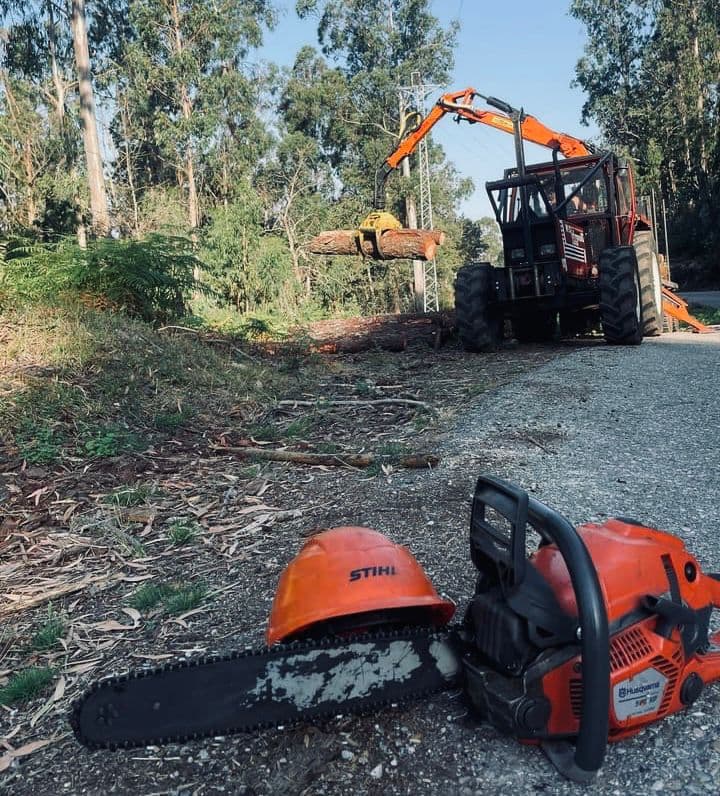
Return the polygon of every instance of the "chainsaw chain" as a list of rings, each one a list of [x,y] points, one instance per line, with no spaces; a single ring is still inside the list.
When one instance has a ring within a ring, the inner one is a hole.
[[[293,727],[308,721],[327,720],[345,715],[364,715],[380,708],[402,705],[453,687],[446,685],[421,690],[395,698],[376,699],[369,697],[361,704],[342,711],[331,708],[309,709],[302,711],[295,717],[284,721],[280,724],[260,721],[228,728],[192,733],[157,737],[141,742],[97,742],[84,737],[80,728],[80,712],[85,701],[98,690],[149,677],[161,677],[165,674],[184,669],[198,668],[204,665],[242,659],[249,657],[270,659],[346,645],[419,639],[436,640],[449,643],[455,628],[447,625],[443,630],[427,627],[414,627],[397,630],[354,635],[347,637],[330,636],[319,639],[284,643],[258,649],[249,648],[224,654],[203,656],[162,666],[146,668],[98,680],[78,699],[73,702],[69,718],[69,722],[78,741],[90,749],[107,749],[112,750],[163,745],[170,743],[183,743],[210,737],[218,737],[259,731],[275,727]]]

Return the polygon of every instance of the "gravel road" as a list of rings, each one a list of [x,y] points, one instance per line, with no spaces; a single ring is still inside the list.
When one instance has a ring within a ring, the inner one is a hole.
[[[451,468],[457,472],[488,471],[515,481],[576,523],[616,515],[630,516],[680,535],[708,571],[720,571],[718,496],[720,492],[720,335],[673,334],[646,341],[638,348],[587,347],[557,360],[480,399],[453,434],[457,450]],[[500,737],[481,744],[460,740],[463,734],[452,728],[467,755],[460,793],[532,792],[613,794],[667,792],[714,794],[720,793],[720,684],[710,688],[689,711],[673,716],[630,740],[611,746],[598,781],[587,790],[548,775],[549,765],[537,751],[515,746]]]

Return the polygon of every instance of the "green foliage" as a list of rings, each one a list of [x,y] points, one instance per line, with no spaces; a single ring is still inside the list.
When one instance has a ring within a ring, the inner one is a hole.
[[[358,380],[355,384],[355,391],[357,395],[362,396],[370,396],[375,394],[375,389],[374,385],[370,384],[365,378]]]
[[[135,185],[175,181],[189,190],[185,201],[189,206],[191,182],[198,191],[203,187],[208,196],[232,201],[236,187],[266,152],[269,136],[255,109],[266,80],[263,70],[250,66],[249,51],[262,43],[263,29],[274,25],[274,8],[268,0],[254,0],[250,3],[207,0],[190,0],[172,7],[161,0],[132,0],[129,18],[133,33],[123,43],[120,57],[126,107],[121,124],[113,130],[120,149],[129,140],[133,145],[124,167],[132,173]],[[190,227],[195,224],[189,213]]]
[[[254,439],[267,442],[270,441],[276,441],[282,438],[282,431],[278,425],[266,423],[262,423],[258,424],[251,424],[248,428],[249,435]]]
[[[207,587],[201,583],[178,586],[172,593],[162,599],[164,607],[169,614],[174,615],[182,614],[199,607],[207,595]]]
[[[288,329],[287,318],[283,318],[275,314],[263,313],[250,313],[244,316],[237,330],[239,336],[248,340],[282,340],[288,336]]]
[[[177,519],[169,524],[167,530],[167,536],[172,545],[176,546],[180,546],[188,544],[194,541],[200,533],[200,527],[196,521],[186,518],[184,519]]]
[[[306,436],[315,427],[315,420],[311,417],[305,417],[299,418],[289,423],[283,431],[283,437],[290,439],[296,438],[301,439]]]
[[[412,452],[406,444],[397,442],[388,442],[383,445],[379,451],[380,455],[394,457],[407,455]]]
[[[105,502],[120,507],[131,507],[141,505],[153,494],[154,490],[150,485],[144,484],[137,484],[132,486],[121,487],[105,497]]]
[[[55,674],[52,669],[44,667],[29,667],[12,675],[7,685],[0,689],[0,705],[9,705],[27,702],[45,692],[54,679]]]
[[[501,265],[503,252],[502,245],[502,238],[497,224],[493,218],[484,217],[476,221],[464,218],[461,223],[461,234],[458,248],[462,263],[479,262],[489,262],[494,265]]]
[[[49,464],[59,459],[68,440],[62,424],[63,419],[74,412],[83,395],[69,384],[54,381],[34,383],[16,398],[15,404],[8,402],[0,407],[0,426],[14,430],[14,440],[20,455],[30,464],[36,465]],[[53,353],[61,360],[72,355],[56,338],[53,342]],[[8,354],[13,355],[12,346],[8,346]]]
[[[56,233],[74,231],[83,197],[84,185],[77,168],[81,152],[79,124],[67,111],[75,99],[72,87],[75,82],[71,29],[50,16],[51,3],[3,3],[3,89],[0,96],[0,191],[2,195],[0,225],[3,230],[47,228],[48,221]],[[65,92],[60,95],[49,88],[57,84],[65,86]]]
[[[62,448],[62,438],[56,429],[48,426],[38,427],[33,421],[22,420],[16,434],[15,439],[20,454],[27,463],[32,465],[52,463],[59,458]]]
[[[379,460],[375,460],[366,467],[363,472],[370,478],[374,478],[383,475],[382,465]]]
[[[332,454],[341,453],[342,449],[338,444],[330,442],[320,442],[315,445],[316,452],[321,453]]]
[[[47,617],[43,623],[34,634],[31,642],[31,646],[34,651],[47,651],[56,646],[63,635],[65,631],[65,624],[61,617],[55,612],[51,605],[48,606]]]
[[[173,593],[173,589],[170,584],[154,582],[149,581],[142,584],[131,596],[128,603],[131,607],[139,611],[144,612],[148,611],[156,607],[165,599]]]
[[[138,201],[137,216],[137,233],[142,236],[155,233],[171,237],[186,237],[189,231],[185,201],[177,187],[164,186],[148,186]]]
[[[210,220],[203,237],[202,255],[211,284],[218,294],[241,311],[250,312],[278,303],[283,298],[287,299],[288,283],[292,283],[292,270],[287,245],[277,236],[266,234],[262,222],[263,209],[258,194],[249,186],[245,186],[241,199],[225,207],[219,207],[211,213]]]
[[[202,331],[217,332],[251,342],[259,342],[271,340],[279,341],[288,338],[292,326],[301,320],[300,313],[297,317],[274,310],[260,310],[244,313],[228,307],[223,308],[203,302],[196,302],[192,308],[196,314],[181,320],[182,325]]]
[[[154,425],[157,430],[168,433],[172,433],[176,431],[193,418],[194,412],[183,410],[178,411],[163,411],[155,415],[154,420]]]
[[[320,47],[328,62],[310,47],[304,47],[298,54],[279,106],[289,139],[299,143],[298,133],[318,146],[311,158],[330,170],[339,189],[329,190],[321,180],[314,187],[325,199],[326,209],[320,218],[321,228],[355,228],[371,207],[375,171],[416,118],[411,100],[399,107],[397,86],[410,84],[414,72],[427,83],[446,84],[453,65],[456,25],[442,27],[426,0],[398,0],[372,5],[359,0],[302,0],[295,5],[300,17],[317,16]],[[399,311],[413,309],[414,299],[407,263],[382,264],[337,257],[323,258],[302,266],[310,286],[308,298],[326,314]],[[457,203],[471,190],[471,182],[460,178],[439,147],[429,142],[430,179],[436,226],[449,231],[457,224]],[[410,179],[395,174],[388,181],[388,208],[402,221],[405,217],[405,196],[419,196],[417,155],[410,157]],[[462,258],[449,246],[444,247],[437,265],[442,298],[451,296],[454,273]]]
[[[0,262],[0,298],[5,294],[7,303],[23,300],[48,304],[57,303],[58,299],[79,299],[87,303],[119,309],[146,320],[164,321],[184,315],[190,292],[201,288],[195,281],[194,272],[201,265],[192,252],[190,240],[153,234],[142,240],[98,240],[90,243],[86,249],[81,248],[71,239],[64,239],[54,244],[31,244],[14,250],[4,264]]]
[[[360,0],[304,0],[295,5],[300,17],[317,16],[320,51],[302,46],[290,71],[259,64],[252,54],[276,20],[275,5],[269,0],[239,3],[228,0],[193,0],[175,5],[159,0],[124,0],[87,6],[97,103],[111,123],[112,210],[117,232],[130,240],[93,241],[83,250],[67,236],[89,230],[89,205],[83,158],[71,32],[66,19],[51,3],[31,5],[10,15],[7,26],[8,81],[0,95],[0,230],[26,229],[35,243],[19,258],[0,269],[0,305],[12,306],[21,300],[49,302],[71,298],[163,323],[188,313],[188,299],[204,289],[217,300],[217,316],[228,310],[298,320],[409,308],[412,302],[409,267],[309,256],[303,245],[321,229],[354,228],[370,209],[374,172],[407,127],[413,108],[398,108],[397,86],[409,84],[415,71],[427,82],[445,84],[452,70],[456,25],[443,26],[431,12],[431,0],[399,0],[373,5]],[[430,143],[431,179],[437,225],[455,233],[458,202],[470,187],[444,159],[442,149]],[[419,192],[415,159],[410,179],[391,178],[388,207],[403,219],[405,195]],[[440,294],[449,297],[460,256],[449,244],[439,262]],[[252,323],[246,331],[228,315],[226,327],[252,338]],[[63,96],[57,96],[53,70],[58,68]],[[202,273],[202,286],[192,278]]]
[[[689,306],[689,311],[704,324],[709,325],[720,325],[720,308],[710,307],[702,305],[697,305],[693,304]]]
[[[110,424],[103,427],[88,429],[87,436],[81,439],[82,451],[87,455],[94,458],[104,458],[113,457],[128,451],[141,450],[145,445],[144,441],[137,435],[116,424]]]
[[[302,438],[315,426],[315,420],[309,416],[305,416],[292,421],[284,426],[277,423],[271,423],[253,424],[248,429],[251,436],[256,439],[264,441],[277,441],[282,439],[287,440]]]
[[[300,130],[311,135],[324,134],[321,141],[330,152],[346,190],[359,191],[367,197],[371,196],[375,170],[395,143],[403,122],[398,105],[397,86],[408,85],[415,71],[427,82],[446,84],[452,69],[457,28],[454,24],[445,30],[430,11],[428,0],[391,0],[390,4],[365,2],[361,0],[302,0],[295,5],[300,16],[318,15],[318,37],[323,54],[337,63],[337,76],[329,75],[307,48],[299,53],[295,68],[298,80],[288,85],[287,106],[301,103],[306,115],[301,119],[293,109],[287,121],[303,124]],[[350,120],[339,135],[335,123],[327,120],[328,112]],[[310,116],[311,105],[304,97],[309,93],[315,99],[316,109],[314,116]],[[320,88],[330,98],[329,107],[316,96]],[[313,72],[313,78],[308,79],[308,70]],[[313,79],[319,73],[321,81]]]

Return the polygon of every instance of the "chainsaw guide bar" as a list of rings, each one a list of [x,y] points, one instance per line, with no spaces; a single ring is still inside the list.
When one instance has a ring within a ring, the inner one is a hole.
[[[105,679],[94,685],[73,707],[70,721],[78,741],[89,748],[128,748],[225,735],[351,713],[362,713],[461,685],[460,647],[451,629],[412,628],[404,630],[300,642],[194,660]]]

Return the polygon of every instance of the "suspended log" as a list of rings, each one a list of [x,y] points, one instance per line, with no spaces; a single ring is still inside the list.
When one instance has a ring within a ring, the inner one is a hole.
[[[307,249],[310,253],[322,255],[359,255],[378,260],[409,259],[430,260],[434,258],[437,246],[443,245],[445,235],[442,231],[434,230],[391,229],[376,233],[353,230],[334,230],[321,233],[307,243]]]

